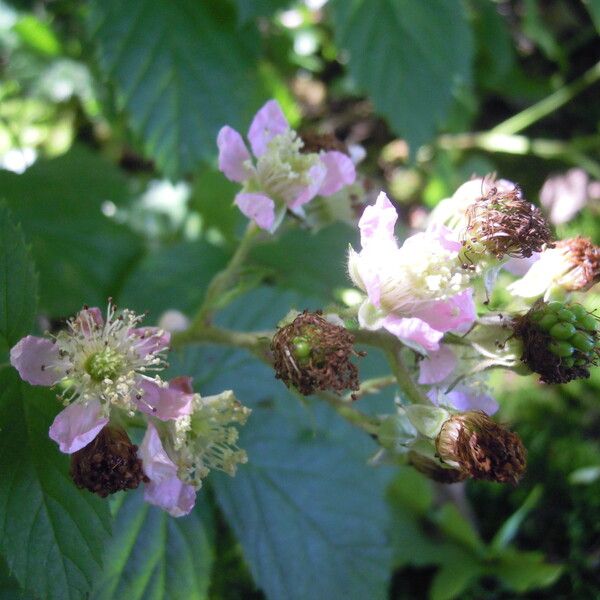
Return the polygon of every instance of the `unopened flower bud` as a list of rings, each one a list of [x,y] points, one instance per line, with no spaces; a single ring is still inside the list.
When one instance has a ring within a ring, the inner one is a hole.
[[[71,466],[70,473],[73,480],[78,487],[87,489],[101,497],[105,497],[118,491],[137,488],[140,483],[150,481],[143,471],[142,461],[137,456],[137,446],[132,443],[124,430],[106,425],[100,432],[93,441],[80,450],[71,455]]]
[[[330,390],[339,392],[345,389],[359,390],[358,368],[349,360],[351,355],[362,356],[364,353],[353,350],[354,336],[344,328],[329,322],[318,313],[311,313],[304,311],[289,324],[280,328],[274,336],[271,345],[274,358],[274,366],[276,377],[282,380],[288,387],[292,385],[304,395],[309,395],[318,390]]]
[[[517,483],[524,472],[526,464],[526,451],[518,435],[499,425],[484,413],[479,411],[470,411],[454,415],[445,422],[436,440],[436,448],[439,458],[445,463],[465,473],[472,478],[492,481]]]
[[[515,185],[512,190],[502,190],[492,186],[485,195],[475,200],[466,210],[466,228],[463,234],[464,244],[464,255],[467,260],[473,255],[491,255],[500,260],[507,256],[519,258],[530,257],[534,252],[538,252],[551,243],[552,237],[549,227],[540,210],[523,198],[519,187]]]
[[[408,455],[409,464],[413,466],[418,471],[430,479],[439,483],[444,483],[448,484],[462,481],[468,478],[468,473],[462,470],[444,465],[437,461],[412,450]]]
[[[600,341],[597,329],[598,319],[581,305],[554,301],[548,303],[538,300],[527,313],[514,321],[514,335],[523,342],[523,352],[521,359],[532,371],[539,374],[541,381],[548,383],[566,383],[574,379],[590,377],[589,366],[597,364],[600,353]]]

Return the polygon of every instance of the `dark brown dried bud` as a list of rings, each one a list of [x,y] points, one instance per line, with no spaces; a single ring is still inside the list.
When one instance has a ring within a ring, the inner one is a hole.
[[[533,252],[540,252],[545,246],[552,247],[552,235],[548,224],[539,209],[523,198],[519,187],[515,186],[513,190],[501,191],[493,186],[486,195],[474,201],[466,211],[467,223],[463,241],[467,258],[471,252],[475,254],[491,254],[500,260],[506,256],[519,258],[530,257]]]
[[[600,281],[600,247],[592,243],[590,239],[579,236],[578,237],[562,240],[555,243],[556,253],[560,252],[568,261],[571,265],[571,269],[561,277],[559,282],[568,291],[588,291],[592,286]]]
[[[300,152],[307,153],[317,153],[321,151],[335,150],[347,154],[348,152],[346,145],[333,134],[329,133],[318,133],[314,131],[309,130],[302,132],[301,137],[304,143],[304,145]]]
[[[271,348],[273,355],[276,378],[281,379],[288,387],[292,385],[304,395],[309,395],[318,390],[330,390],[340,393],[343,389],[359,390],[358,369],[350,360],[350,355],[361,356],[366,353],[353,350],[354,336],[343,327],[332,324],[317,313],[304,312],[295,318],[293,322],[279,329],[272,339]]]
[[[523,474],[526,466],[526,451],[518,435],[499,425],[484,413],[480,411],[469,411],[453,416],[444,423],[436,440],[436,451],[441,460],[454,466],[473,478],[499,482],[516,484]]]
[[[459,469],[444,466],[440,463],[416,452],[412,451],[408,455],[408,460],[410,465],[430,479],[439,483],[443,483],[447,484],[459,482],[468,478],[468,473]]]
[[[141,482],[149,482],[148,477],[144,474],[141,461],[137,455],[137,446],[132,444],[126,432],[119,428],[114,428],[107,425],[100,432],[94,440],[85,447],[71,455],[71,466],[70,473],[73,480],[78,487],[87,489],[101,497],[105,497],[118,491],[137,488]]]

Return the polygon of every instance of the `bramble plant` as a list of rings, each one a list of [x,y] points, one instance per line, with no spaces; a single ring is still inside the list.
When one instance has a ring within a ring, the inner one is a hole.
[[[194,598],[344,599],[426,597],[438,600],[517,597],[534,590],[548,598],[571,586],[582,597],[596,593],[597,541],[580,516],[600,498],[591,487],[600,483],[597,400],[600,330],[597,304],[600,263],[597,226],[575,216],[595,212],[600,194],[597,134],[569,141],[533,138],[522,134],[600,80],[598,63],[567,84],[567,52],[550,33],[544,37],[537,1],[528,2],[522,30],[508,31],[504,3],[389,0],[282,3],[136,1],[126,10],[117,2],[92,0],[88,6],[10,8],[0,2],[0,47],[11,59],[0,91],[9,108],[0,108],[0,418],[0,592],[41,599]],[[562,85],[533,95],[510,40],[526,34],[560,69]],[[502,82],[513,77],[536,102],[507,118],[485,118],[487,93],[520,105]],[[563,529],[547,515],[555,488],[569,510],[568,531],[577,553],[539,531]],[[571,165],[565,176],[536,175],[527,158]],[[472,152],[519,156],[519,160],[493,161]],[[568,486],[588,486],[582,500]]]

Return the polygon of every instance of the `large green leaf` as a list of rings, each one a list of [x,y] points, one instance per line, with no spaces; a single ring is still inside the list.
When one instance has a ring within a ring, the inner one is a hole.
[[[368,467],[366,461],[376,448],[367,435],[351,428],[329,409],[318,402],[303,405],[275,378],[272,369],[239,351],[193,347],[187,350],[173,366],[178,372],[194,374],[202,394],[215,393],[227,388],[233,389],[240,400],[254,409],[241,435],[240,446],[248,450],[249,462],[241,467],[234,478],[219,474],[210,475],[221,507],[238,538],[257,584],[273,599],[300,600],[385,598],[391,567],[391,551],[388,536],[388,515],[383,494],[390,474],[387,469]],[[274,289],[259,289],[234,302],[221,318],[221,324],[242,328],[271,328],[291,306],[315,306],[310,300]]]
[[[238,15],[238,19],[242,24],[257,17],[269,17],[273,16],[275,12],[288,6],[292,3],[292,0],[235,0],[237,7]]]
[[[125,178],[114,166],[84,148],[76,148],[58,159],[38,162],[21,175],[0,171],[0,187],[17,221],[21,222],[26,237],[32,246],[32,254],[40,273],[40,308],[53,316],[60,316],[75,312],[85,303],[91,305],[105,305],[107,297],[118,292],[119,282],[141,251],[139,238],[123,226],[118,225],[102,214],[101,207],[104,200],[119,204],[128,198]]]
[[[331,301],[334,288],[353,287],[346,270],[348,243],[356,243],[357,233],[345,224],[337,223],[310,235],[306,230],[294,229],[284,234],[279,240],[259,246],[252,254],[253,259],[263,267],[272,270],[274,279],[279,286],[295,290],[307,296],[319,297],[326,301]]]
[[[202,241],[197,242],[184,242],[168,247],[161,248],[147,255],[140,263],[127,279],[119,298],[121,304],[135,310],[148,312],[150,322],[159,318],[161,313],[168,309],[176,309],[191,315],[204,296],[207,286],[213,275],[226,264],[226,254],[221,250]]]
[[[212,547],[197,506],[194,512],[183,518],[172,518],[165,512],[144,502],[142,489],[122,495],[115,515],[113,540],[106,546],[103,573],[97,578],[91,600],[201,600],[207,597],[213,554]]]
[[[89,591],[94,577],[101,567],[103,546],[109,536],[110,518],[107,504],[92,494],[78,490],[68,476],[68,460],[48,437],[48,428],[58,408],[58,404],[51,392],[42,388],[33,388],[21,382],[13,369],[0,369],[0,462],[2,469],[0,480],[0,550],[6,561],[11,573],[25,589],[40,597],[51,600],[72,600],[84,598]]]
[[[443,122],[451,105],[456,84],[469,81],[473,48],[471,32],[465,18],[463,3],[458,0],[431,0],[420,2],[412,0],[333,0],[332,5],[332,18],[338,44],[349,52],[349,71],[359,87],[371,97],[377,111],[386,117],[394,131],[407,139],[413,150],[433,136],[437,126]]]
[[[133,131],[142,139],[146,150],[164,172],[172,176],[191,170],[200,160],[216,156],[216,133],[225,124],[246,128],[257,104],[258,96],[254,37],[248,38],[248,32],[236,30],[235,16],[226,12],[226,4],[200,0],[135,0],[125,3],[118,0],[94,0],[91,4],[90,32],[98,47],[100,66],[109,80],[115,85],[120,106],[127,111]]]
[[[9,211],[4,204],[0,204],[0,355],[1,360],[6,351],[31,329],[35,315],[37,300],[37,279],[31,259],[23,237],[22,231],[12,223]]]

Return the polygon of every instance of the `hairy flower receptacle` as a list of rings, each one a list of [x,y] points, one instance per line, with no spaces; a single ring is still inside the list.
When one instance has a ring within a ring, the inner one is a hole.
[[[110,347],[106,348],[90,355],[84,362],[84,369],[95,382],[100,382],[106,379],[113,380],[117,377],[124,367],[126,360],[122,354]]]
[[[353,350],[354,336],[343,327],[330,323],[318,313],[311,313],[304,311],[290,323],[279,329],[273,338],[271,348],[273,355],[276,378],[281,379],[288,387],[291,385],[304,395],[309,395],[319,390],[331,390],[339,393],[344,389],[355,390],[359,389],[358,369],[350,360],[351,355],[360,356],[364,353]]]

